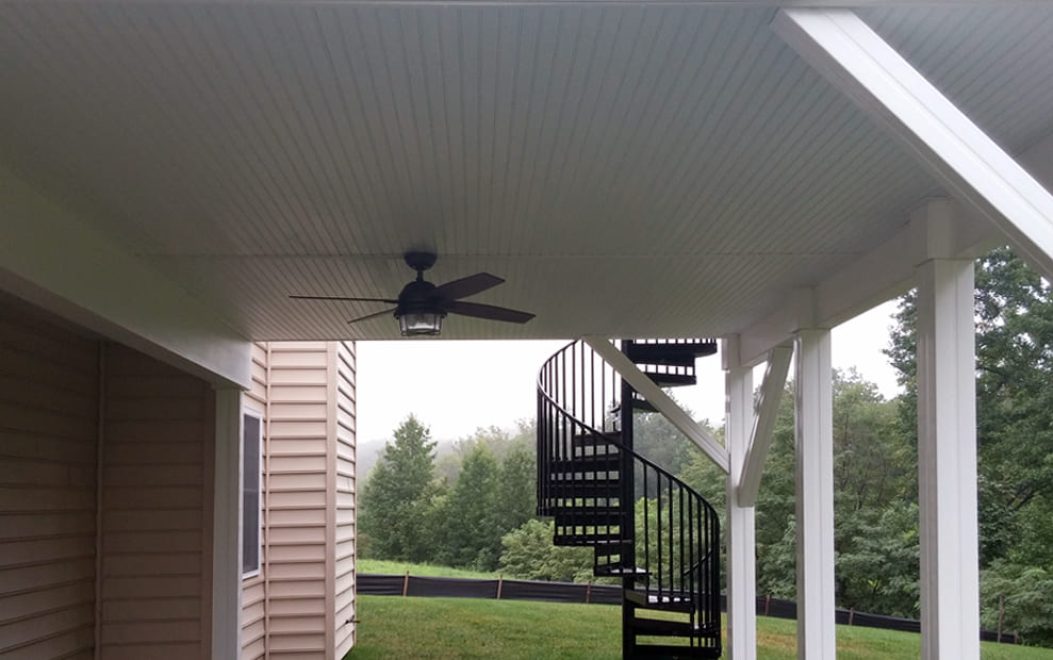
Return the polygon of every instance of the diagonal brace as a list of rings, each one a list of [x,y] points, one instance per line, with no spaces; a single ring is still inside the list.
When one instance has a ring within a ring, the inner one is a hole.
[[[839,9],[784,8],[777,13],[771,27],[807,62],[862,109],[882,122],[943,181],[956,196],[973,206],[1006,236],[1016,251],[1042,274],[1053,280],[1053,196],[1021,166],[851,10]]]
[[[760,390],[760,397],[755,409],[754,424],[739,482],[738,491],[739,505],[745,507],[755,507],[764,466],[772,439],[774,426],[784,389],[793,352],[792,346],[777,346],[771,350],[763,383]]]
[[[727,451],[714,437],[699,425],[669,396],[606,338],[595,336],[587,336],[582,339],[598,354],[627,382],[673,424],[680,431],[699,447],[725,474],[729,473],[729,459]]]

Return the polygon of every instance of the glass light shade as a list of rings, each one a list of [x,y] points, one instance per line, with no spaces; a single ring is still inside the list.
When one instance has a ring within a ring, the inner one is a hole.
[[[429,311],[408,311],[398,316],[400,329],[402,336],[431,336],[438,335],[441,331],[442,321],[445,314]]]

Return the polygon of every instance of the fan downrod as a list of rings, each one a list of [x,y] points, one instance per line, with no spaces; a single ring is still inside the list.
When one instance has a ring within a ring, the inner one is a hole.
[[[419,274],[432,268],[437,259],[436,253],[417,251],[409,251],[404,254],[404,260],[407,265]]]

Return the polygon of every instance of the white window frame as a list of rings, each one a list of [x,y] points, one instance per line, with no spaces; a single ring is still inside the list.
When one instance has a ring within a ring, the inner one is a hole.
[[[258,486],[259,492],[258,496],[257,539],[257,561],[255,569],[245,571],[242,565],[242,580],[247,580],[259,576],[262,570],[263,557],[264,489],[263,459],[264,417],[262,411],[250,406],[243,405],[239,421],[241,428],[239,440],[241,444],[241,451],[244,452],[245,444],[245,417],[252,417],[258,420],[259,424],[257,474],[259,475]],[[242,527],[242,536],[246,531],[244,527],[245,508],[244,499],[245,489],[244,458],[240,463],[242,489],[239,494],[241,501],[239,508],[239,523]]]

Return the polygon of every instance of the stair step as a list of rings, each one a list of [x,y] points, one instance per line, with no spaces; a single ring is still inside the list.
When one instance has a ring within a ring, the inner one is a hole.
[[[690,593],[679,591],[661,591],[653,590],[649,592],[645,590],[625,590],[624,597],[631,602],[639,606],[650,609],[684,612],[692,612],[695,608],[695,600]]]
[[[625,512],[618,510],[594,510],[586,509],[572,513],[558,513],[554,516],[554,520],[556,527],[572,525],[585,526],[612,526],[619,525],[625,520]]]
[[[608,544],[622,542],[630,542],[621,538],[619,534],[616,533],[612,534],[599,534],[583,535],[555,534],[553,538],[553,545],[564,547],[594,547],[601,544]]]
[[[693,385],[697,384],[697,376],[693,373],[688,374],[668,373],[655,373],[645,371],[645,374],[656,384],[661,387],[671,387]]]
[[[621,439],[621,432],[610,432],[602,434],[578,434],[571,437],[571,446],[576,448],[593,447],[604,447],[613,446],[616,450]]]
[[[610,479],[599,481],[580,481],[550,482],[550,487],[560,491],[557,496],[566,499],[574,498],[579,499],[610,499],[620,497],[622,490],[620,479]],[[580,508],[568,503],[566,507],[554,507],[556,508]],[[583,505],[581,508],[590,508]]]
[[[632,658],[642,658],[672,660],[691,658],[721,658],[721,649],[717,647],[710,647],[667,645],[637,644]]]
[[[633,361],[639,363],[665,363],[664,360],[670,359],[675,360],[688,356],[692,359],[716,354],[717,344],[715,340],[703,339],[692,339],[690,340],[678,340],[670,342],[634,342],[626,346],[626,355]]]
[[[549,461],[545,467],[549,473],[579,472],[586,471],[592,472],[599,471],[615,472],[620,470],[622,466],[622,456],[616,453],[612,454],[599,453],[576,456],[574,458]]]
[[[686,621],[675,621],[645,618],[636,618],[633,623],[633,632],[637,635],[682,637],[699,636],[712,636],[713,631],[708,626],[704,629],[697,624]]]
[[[636,567],[628,567],[617,565],[603,565],[594,567],[594,572],[596,576],[607,577],[619,577],[638,576],[643,577],[649,575],[648,571],[642,568]]]
[[[600,511],[608,511],[618,509],[620,500],[621,490],[617,492],[608,493],[597,497],[575,497],[571,494],[563,495],[556,495],[544,499],[541,503],[546,510],[551,511],[553,516],[582,514],[583,515]]]

